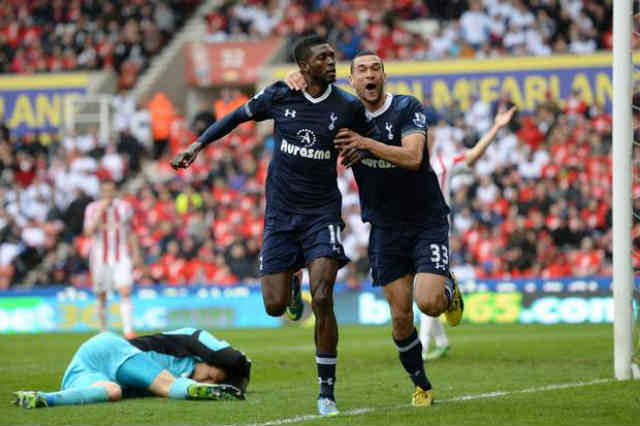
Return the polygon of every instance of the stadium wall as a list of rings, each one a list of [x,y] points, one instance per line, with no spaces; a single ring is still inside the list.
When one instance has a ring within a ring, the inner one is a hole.
[[[500,323],[547,324],[570,323],[611,323],[613,319],[613,300],[611,294],[611,277],[578,278],[574,277],[557,280],[532,279],[507,281],[488,280],[484,281],[468,281],[461,284],[465,292],[465,321],[477,324]],[[231,287],[191,286],[187,287],[161,286],[136,288],[134,292],[134,325],[137,330],[155,330],[187,326],[220,329],[252,327],[313,326],[308,289],[303,293],[306,305],[304,319],[299,323],[292,323],[284,318],[273,318],[265,314],[259,285],[238,285]],[[50,287],[30,290],[11,290],[0,293],[0,333],[22,333],[82,331],[97,329],[95,313],[95,299],[89,290],[66,287]],[[337,317],[340,324],[382,325],[390,322],[389,308],[381,290],[365,282],[362,289],[348,289],[344,283],[338,283],[335,292],[335,304]],[[116,328],[120,327],[119,303],[116,297],[110,306],[109,323]]]
[[[462,59],[438,61],[388,62],[384,66],[388,77],[387,90],[392,93],[411,94],[423,101],[424,94],[430,94],[435,109],[441,109],[455,100],[459,101],[464,112],[470,105],[472,95],[478,95],[485,103],[491,103],[503,92],[508,92],[516,105],[527,114],[533,112],[537,104],[543,102],[548,92],[558,99],[565,99],[573,89],[580,89],[585,102],[590,105],[596,102],[604,106],[607,111],[611,111],[612,89],[612,57],[609,52],[590,55],[564,55],[548,57],[521,57],[490,59]],[[275,80],[282,79],[294,65],[271,67],[264,74],[261,82],[263,86]],[[349,63],[344,63],[337,66],[338,84],[348,90]],[[634,55],[634,62],[640,62],[640,55]]]

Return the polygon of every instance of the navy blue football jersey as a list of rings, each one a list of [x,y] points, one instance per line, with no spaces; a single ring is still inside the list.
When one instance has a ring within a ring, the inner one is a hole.
[[[266,186],[267,211],[275,210],[292,214],[326,214],[341,215],[341,195],[337,185],[337,173],[336,169],[338,152],[334,147],[334,137],[340,128],[349,128],[363,135],[375,135],[375,127],[366,116],[364,106],[356,97],[331,84],[319,98],[313,98],[304,91],[294,91],[289,89],[284,82],[280,81],[267,87],[256,95],[245,104],[245,113],[255,121],[274,119],[274,131],[275,145],[273,157],[269,165]]]
[[[354,175],[358,184],[362,216],[363,221],[367,221],[380,226],[389,226],[400,223],[405,223],[422,225],[437,224],[446,221],[449,209],[439,187],[437,177],[430,165],[427,146],[425,146],[423,160],[418,171],[413,171],[398,167],[369,153],[353,168]],[[426,134],[427,128],[423,105],[413,96],[387,94],[385,102],[379,110],[371,113],[367,112],[367,116],[371,119],[378,129],[376,140],[391,145],[402,146],[402,137],[414,133]]]

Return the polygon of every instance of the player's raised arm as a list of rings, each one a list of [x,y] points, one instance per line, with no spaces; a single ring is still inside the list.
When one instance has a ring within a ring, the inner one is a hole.
[[[496,116],[493,124],[489,132],[480,139],[473,148],[469,149],[466,153],[465,159],[467,166],[472,167],[484,153],[489,145],[493,142],[498,131],[509,123],[517,109],[515,106],[507,111],[500,111]]]
[[[200,151],[212,142],[220,139],[227,135],[239,125],[251,119],[251,117],[247,112],[245,106],[243,106],[226,115],[207,128],[203,134],[199,137],[187,148],[179,152],[172,161],[171,164],[174,169],[185,168],[189,167],[195,160]]]
[[[209,144],[224,137],[241,124],[249,120],[260,121],[271,118],[269,114],[272,96],[274,91],[274,86],[270,86],[257,94],[245,104],[220,119],[210,126],[187,148],[178,153],[172,161],[171,164],[174,169],[185,168],[189,167],[195,160],[200,151]]]

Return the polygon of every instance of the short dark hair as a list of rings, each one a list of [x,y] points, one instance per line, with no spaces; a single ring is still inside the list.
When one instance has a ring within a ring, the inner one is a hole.
[[[324,37],[318,36],[308,36],[310,37],[305,37],[297,41],[294,48],[294,59],[300,66],[301,62],[305,62],[308,60],[311,53],[311,47],[324,44],[328,44],[328,41]]]
[[[379,56],[377,53],[371,50],[361,50],[356,53],[356,54],[352,59],[350,66],[350,70],[352,74],[353,72],[355,59],[362,56]],[[382,58],[380,61],[382,65],[382,69],[384,72],[384,64],[382,60]]]

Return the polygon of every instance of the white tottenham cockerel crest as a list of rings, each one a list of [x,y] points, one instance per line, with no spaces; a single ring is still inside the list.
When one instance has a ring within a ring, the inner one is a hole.
[[[392,130],[393,126],[391,123],[387,122],[385,122],[385,129],[387,130],[388,134],[388,136],[387,134],[389,140],[393,140],[393,135]]]
[[[335,128],[335,122],[337,121],[338,117],[335,113],[332,112],[329,119],[330,119],[330,123],[328,127],[329,130],[334,130]]]

